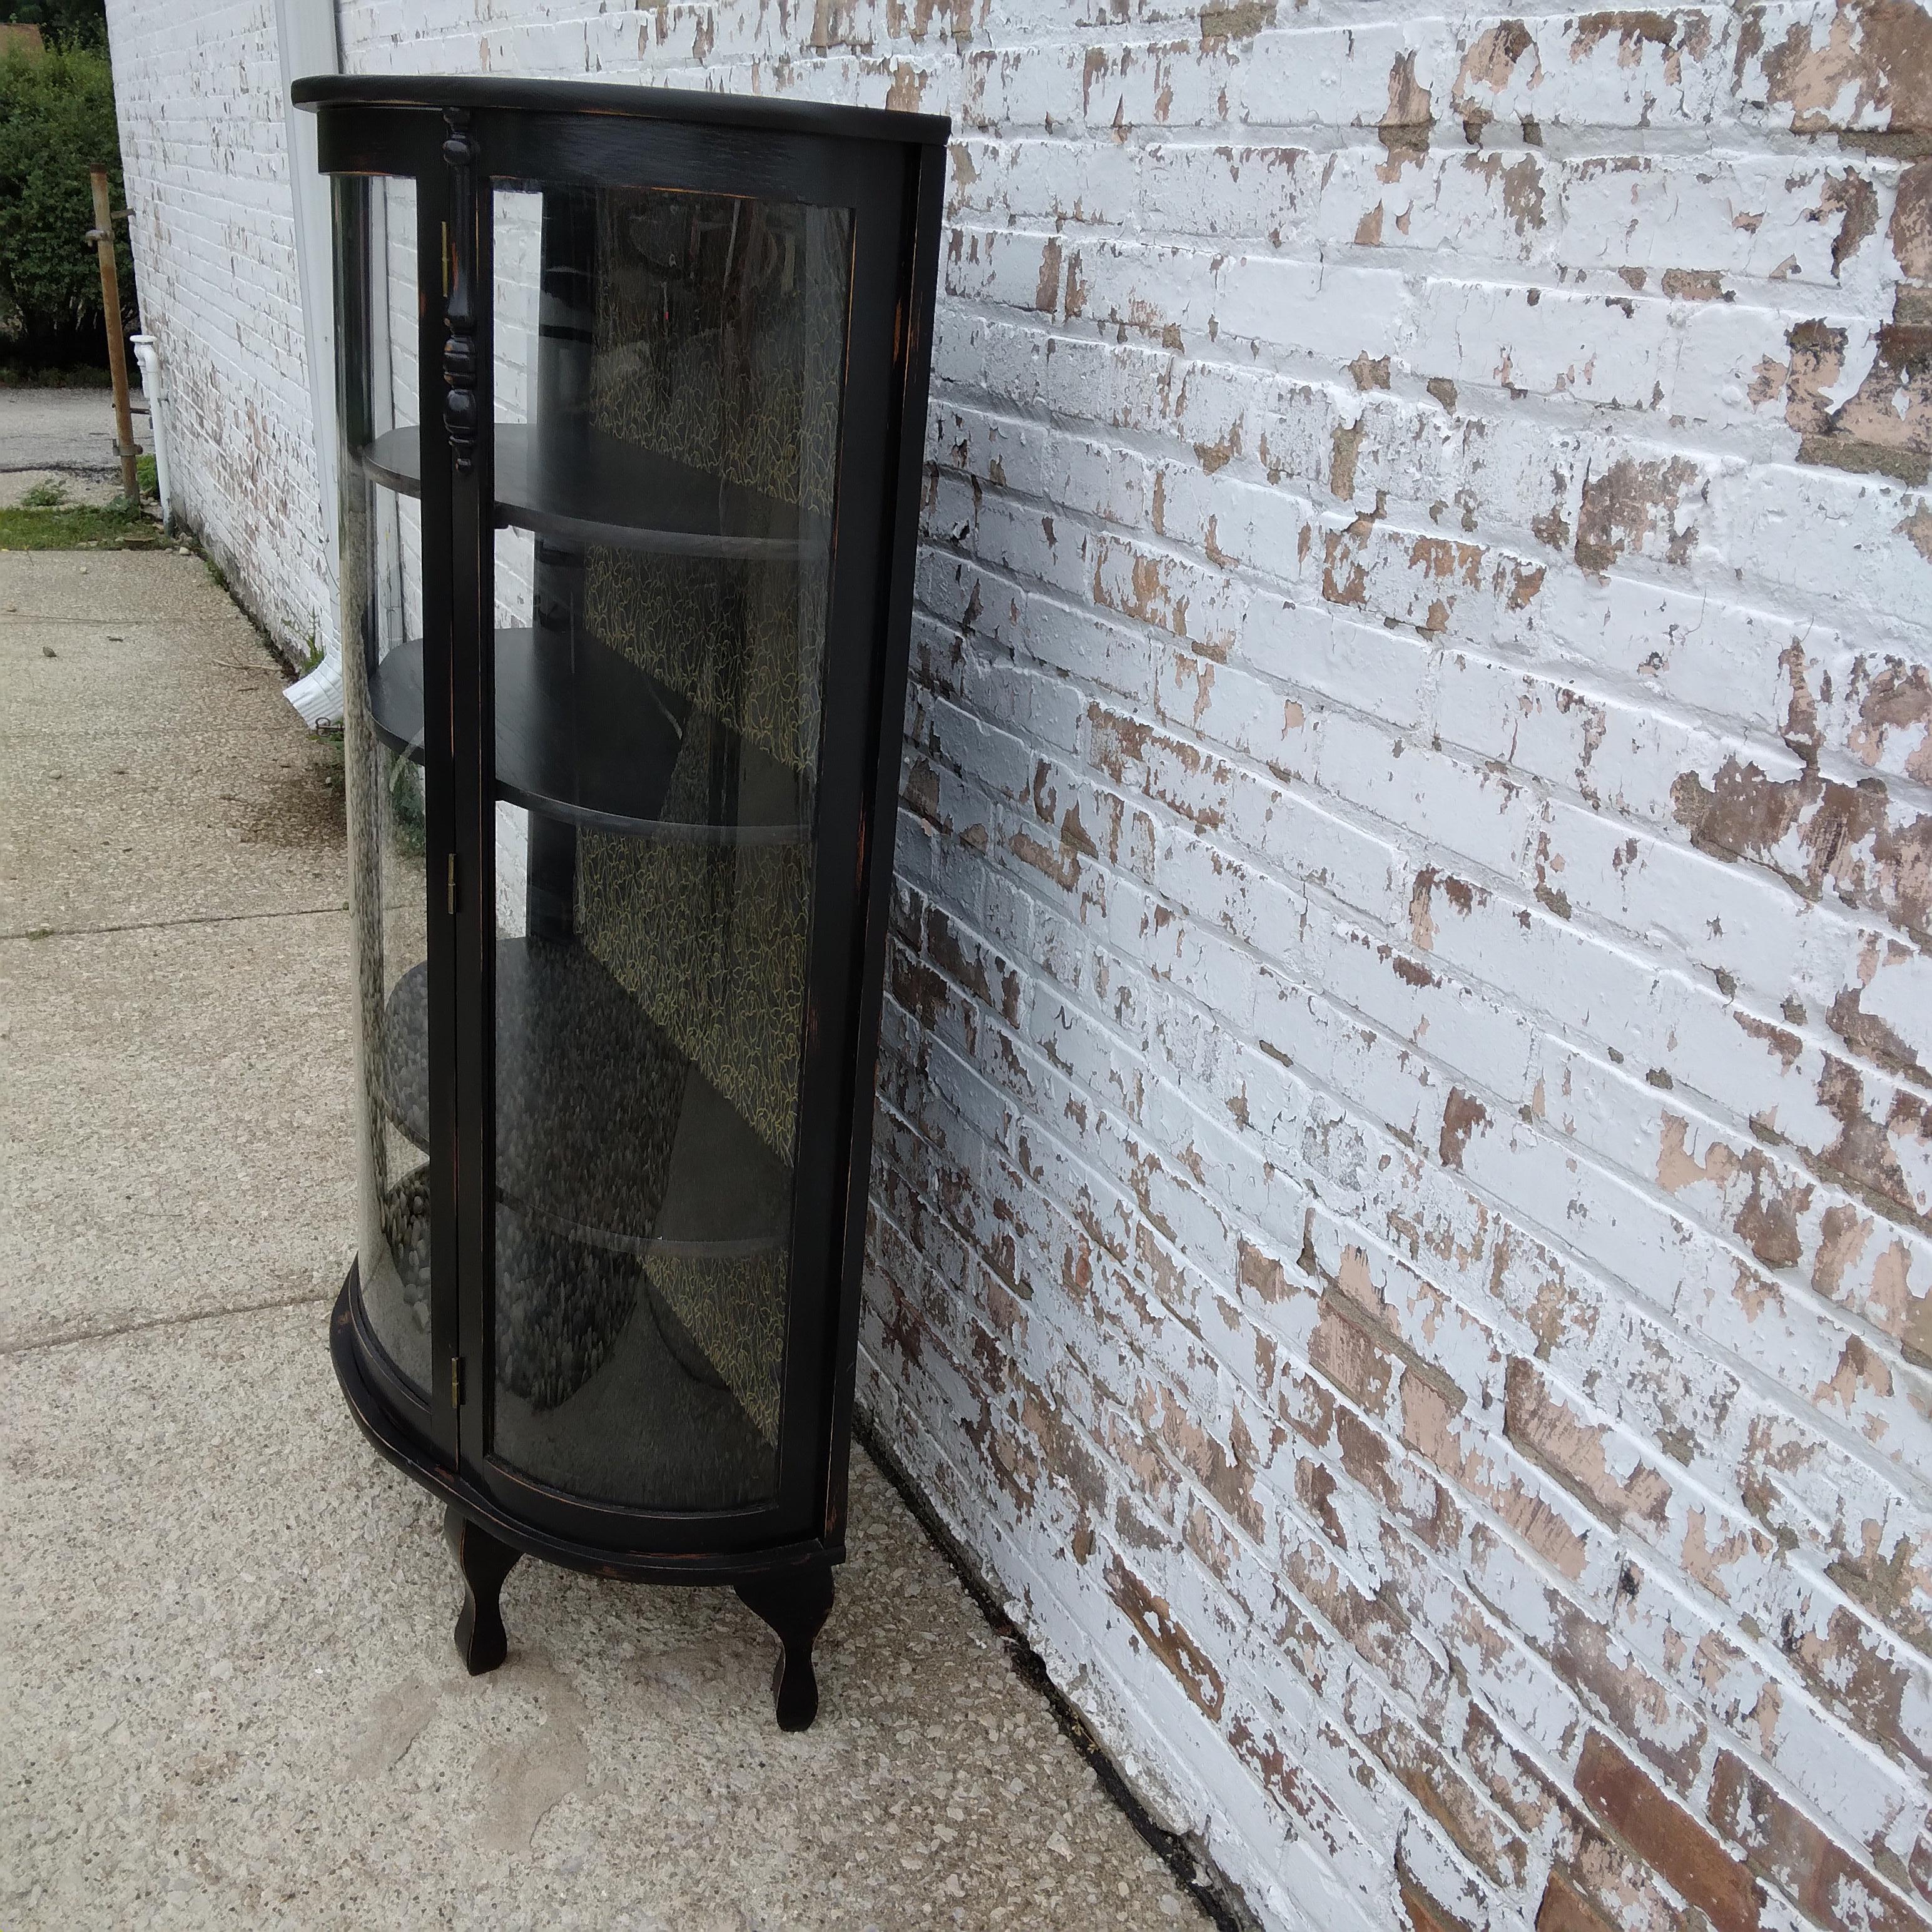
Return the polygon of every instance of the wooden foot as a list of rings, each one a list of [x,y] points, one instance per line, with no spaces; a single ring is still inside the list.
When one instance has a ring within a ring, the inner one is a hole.
[[[520,1552],[502,1543],[463,1516],[453,1504],[446,1511],[444,1535],[465,1585],[465,1600],[454,1631],[456,1648],[472,1676],[493,1670],[506,1660],[508,1641],[498,1606],[501,1585],[518,1559]]]
[[[793,1732],[810,1727],[818,1712],[818,1692],[812,1658],[812,1645],[830,1613],[835,1596],[830,1567],[817,1567],[791,1576],[747,1582],[736,1586],[740,1599],[777,1634],[782,1647],[772,1681],[776,1714],[780,1729]]]

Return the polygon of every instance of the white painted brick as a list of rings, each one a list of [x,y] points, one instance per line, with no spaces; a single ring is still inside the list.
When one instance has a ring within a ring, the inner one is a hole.
[[[1836,1876],[1761,1863],[1761,1926],[1798,1926],[1797,1893],[1858,1924],[1898,1893],[1932,1917],[1920,1844],[1931,1758],[1932,1296],[1932,502],[1920,420],[1819,435],[1792,374],[1802,325],[1843,330],[1854,382],[1932,274],[1917,219],[1923,10],[1848,1],[1516,20],[1379,8],[832,2],[805,12],[676,4],[642,14],[422,0],[401,13],[344,0],[350,68],[581,75],[944,110],[954,117],[862,1330],[860,1397],[1159,1814],[1193,1832],[1272,1928],[1442,1925],[1530,1927],[1553,1868],[1624,1928],[1682,1922],[1666,1856],[1615,1844],[1574,1780],[1594,1729],[1703,1830],[1720,1751],[1814,1828]],[[327,619],[269,9],[250,0],[178,18],[112,0],[128,186],[144,301],[176,388],[180,500],[251,604],[285,640]],[[499,349],[512,400],[528,356],[508,328]],[[507,558],[499,596],[514,614],[526,577]]]

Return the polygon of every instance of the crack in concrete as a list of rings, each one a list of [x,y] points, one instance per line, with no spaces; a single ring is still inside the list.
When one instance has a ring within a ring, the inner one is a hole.
[[[193,1324],[234,1316],[269,1311],[332,1301],[338,1289],[311,1290],[276,1298],[188,1311],[98,1328],[70,1330],[20,1342],[0,1340],[0,1359],[10,1358],[51,1348],[107,1339],[164,1328]]]
[[[286,918],[291,919],[347,914],[350,909],[346,901],[328,905],[236,913],[187,916],[119,924],[72,927],[42,926],[0,932],[0,940],[42,940],[52,938],[110,934],[182,927]]]
[[[0,475],[11,476],[50,472],[66,475],[112,477],[118,475],[118,465],[112,461],[106,463],[52,460],[22,464],[11,464],[0,465]]]

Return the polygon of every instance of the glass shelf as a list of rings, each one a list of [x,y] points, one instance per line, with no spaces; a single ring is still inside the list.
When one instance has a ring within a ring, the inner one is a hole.
[[[791,1174],[714,1084],[677,1049],[589,952],[573,944],[500,938],[497,946],[497,1197],[536,1227],[604,1252],[645,1258],[735,1259],[775,1252],[788,1238]],[[427,968],[419,964],[400,977],[386,1001],[382,1100],[390,1120],[418,1148],[429,1148]]]
[[[725,844],[799,844],[810,838],[810,798],[805,775],[773,759],[619,654],[580,634],[573,644],[529,629],[506,629],[496,633],[496,777],[497,796],[548,817],[596,829],[681,842]],[[374,729],[392,748],[421,763],[424,722],[422,641],[409,639],[380,658],[367,679]]]
[[[494,427],[496,498],[499,524],[522,528],[580,546],[593,544],[657,554],[794,562],[802,556],[796,507],[567,418],[548,424],[540,435],[527,423],[497,423]],[[418,430],[413,424],[389,430],[357,452],[362,467],[372,480],[410,497],[420,496],[422,468]]]

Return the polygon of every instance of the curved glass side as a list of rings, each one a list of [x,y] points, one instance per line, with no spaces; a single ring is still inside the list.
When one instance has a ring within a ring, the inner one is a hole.
[[[378,436],[416,418],[416,184],[405,178],[336,177],[334,190],[340,444],[338,452],[345,770],[356,991],[358,1266],[364,1307],[378,1342],[403,1379],[426,1396],[430,1378],[430,1256],[426,1034],[404,1010],[423,986],[428,920],[420,655],[406,641],[422,634],[420,506],[371,478],[361,455]],[[393,686],[413,669],[416,688],[412,726],[398,734]]]
[[[792,1192],[813,878],[814,814],[852,242],[848,211],[722,195],[497,182],[493,193],[496,484],[495,740],[497,789],[496,1150],[492,1455],[526,1477],[595,1501],[656,1510],[746,1507],[777,1493],[787,1347]]]

